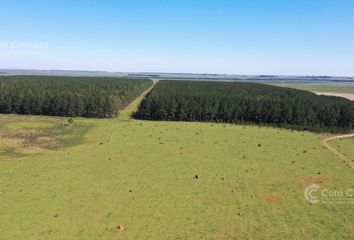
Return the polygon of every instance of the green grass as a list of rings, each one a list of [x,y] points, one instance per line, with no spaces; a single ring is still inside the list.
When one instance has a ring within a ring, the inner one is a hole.
[[[54,127],[57,125],[53,122],[34,121],[24,121],[26,122],[20,121],[16,121],[18,122],[7,122],[5,125],[6,128],[11,129],[21,129],[19,130],[26,129],[38,129],[36,128],[43,129],[49,129]],[[14,119],[16,119],[15,117]]]
[[[0,239],[284,239],[351,239],[354,233],[354,205],[340,205],[310,204],[305,201],[303,191],[308,184],[315,182],[326,188],[353,188],[353,171],[328,150],[323,148],[320,143],[321,136],[316,134],[262,127],[204,123],[156,122],[128,120],[122,116],[116,119],[77,119],[73,120],[92,127],[86,132],[78,134],[85,142],[37,155],[0,160]],[[114,228],[119,224],[124,225],[124,231],[118,233]],[[197,174],[199,179],[192,178]]]
[[[300,83],[296,84],[292,83],[273,83],[270,85],[276,85],[276,86],[293,88],[310,91],[313,92],[319,92],[340,93],[345,93],[354,94],[354,83],[332,83],[334,84],[328,83]]]

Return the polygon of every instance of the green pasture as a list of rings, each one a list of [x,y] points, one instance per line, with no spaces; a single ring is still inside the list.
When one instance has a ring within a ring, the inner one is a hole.
[[[0,144],[0,239],[46,239],[247,239],[351,239],[354,234],[354,204],[310,204],[305,200],[303,192],[308,185],[314,183],[329,189],[353,187],[353,170],[320,144],[321,135],[266,127],[202,123],[137,121],[128,119],[135,107],[130,107],[116,119],[74,119],[73,125],[67,126],[67,118],[0,115],[0,129],[2,133],[29,129],[36,137],[54,139],[58,147],[48,148],[37,154],[13,154],[5,152]],[[349,154],[353,153],[353,142],[348,140],[343,146]],[[0,138],[16,139],[16,135],[6,134]],[[15,145],[13,151],[21,150],[22,145]],[[119,224],[125,228],[121,231],[115,230]],[[137,106],[137,100],[130,106]]]

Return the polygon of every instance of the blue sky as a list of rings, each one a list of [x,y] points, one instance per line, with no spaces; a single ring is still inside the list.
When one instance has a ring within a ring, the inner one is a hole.
[[[256,74],[339,75],[354,76],[354,1],[350,0],[193,0],[95,0],[58,1],[42,0],[32,1],[2,0],[0,4],[0,68],[68,69],[87,70],[169,72]],[[30,46],[23,47],[24,43]]]

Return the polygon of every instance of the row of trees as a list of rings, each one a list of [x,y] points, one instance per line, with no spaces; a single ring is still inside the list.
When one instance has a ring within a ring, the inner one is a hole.
[[[118,110],[124,107],[146,89],[152,85],[152,81],[147,79],[130,79],[116,78],[94,77],[67,77],[45,76],[0,76],[0,113],[10,114],[8,113],[58,116],[63,116],[74,117],[78,116],[83,117],[95,117],[102,118],[113,117],[118,114]]]
[[[233,123],[251,123],[273,125],[284,127],[306,130],[323,131],[346,131],[352,129],[354,122],[354,103],[344,98],[324,96],[318,96],[312,93],[305,91],[293,89],[253,83],[223,82],[171,81],[160,81],[151,93],[144,99],[135,115],[136,118],[152,120],[198,121],[220,122]]]

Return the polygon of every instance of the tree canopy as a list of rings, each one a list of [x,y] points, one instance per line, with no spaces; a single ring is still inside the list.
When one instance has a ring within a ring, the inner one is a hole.
[[[113,117],[118,114],[119,109],[124,108],[127,104],[138,96],[145,90],[152,85],[152,81],[148,79],[135,79],[121,78],[99,77],[67,77],[45,76],[0,76],[0,113],[11,114],[9,113],[24,114],[77,117],[95,117],[102,118]]]
[[[272,86],[263,84],[238,82],[186,81],[160,81],[142,102],[135,116],[136,118],[152,120],[197,121],[234,123],[250,123],[270,125],[304,130],[323,131],[346,131],[351,130],[354,124],[354,103],[344,98],[325,96],[318,96],[313,93],[301,90]]]

